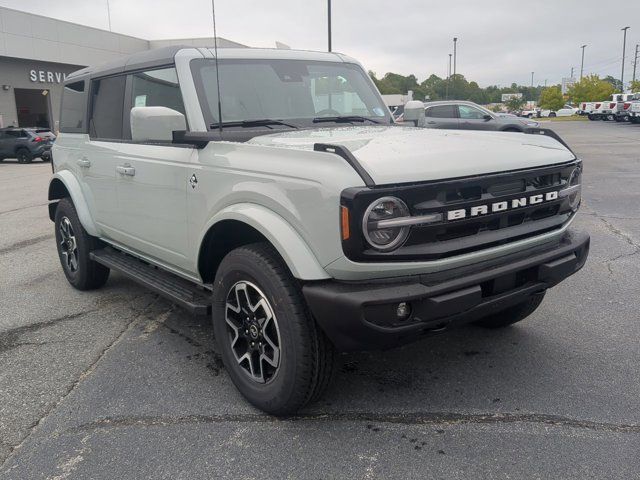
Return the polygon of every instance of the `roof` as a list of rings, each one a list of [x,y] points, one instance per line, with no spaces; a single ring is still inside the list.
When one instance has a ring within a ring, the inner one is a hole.
[[[79,70],[67,76],[67,81],[76,80],[80,77],[89,76],[93,77],[111,75],[137,69],[150,68],[173,63],[176,55],[179,51],[187,49],[196,52],[194,47],[179,45],[164,47],[140,52],[119,58],[111,62]],[[218,48],[217,52],[220,59],[280,59],[341,62],[358,63],[355,59],[339,53],[329,52],[319,52],[302,50],[282,49],[250,48]],[[215,48],[200,48],[199,51],[203,54],[208,53],[209,58],[215,58]]]

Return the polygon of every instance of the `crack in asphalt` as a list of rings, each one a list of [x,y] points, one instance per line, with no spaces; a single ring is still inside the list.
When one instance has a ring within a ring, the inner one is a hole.
[[[9,351],[22,345],[26,345],[30,342],[17,342],[25,333],[32,333],[55,325],[61,322],[70,321],[87,314],[96,312],[98,309],[91,309],[71,314],[69,314],[40,322],[18,327],[0,332],[0,354]],[[29,344],[34,344],[36,342],[32,342]],[[43,342],[44,344],[49,342]]]
[[[113,341],[100,351],[97,357],[78,377],[66,390],[57,402],[50,407],[43,415],[28,428],[28,432],[17,445],[9,445],[10,453],[0,464],[0,471],[14,455],[14,454],[30,437],[42,422],[45,419],[55,411],[58,407],[80,384],[83,380],[93,373],[99,363],[110,350],[117,345],[124,336],[135,324],[138,319],[146,313],[146,311],[158,301],[159,296],[154,295],[151,301],[138,310],[132,308],[132,314],[130,319],[118,333]],[[15,332],[36,331],[48,325],[54,324],[61,321],[67,320],[98,311],[98,309],[94,309],[65,316],[31,325],[17,328],[8,332],[15,335]],[[5,335],[6,338],[12,335]],[[2,337],[0,337],[0,342],[2,341]],[[3,351],[0,347],[0,353]]]
[[[176,417],[152,416],[108,417],[74,427],[69,432],[84,432],[129,427],[151,427],[196,424],[235,423],[258,423],[315,422],[363,422],[408,425],[429,425],[496,424],[522,423],[539,424],[552,427],[565,427],[615,433],[640,433],[640,425],[630,424],[621,424],[574,419],[556,415],[528,413],[521,414],[503,413],[468,414],[448,412],[418,412],[409,414],[399,413],[342,413],[300,415],[284,418],[280,418],[262,414],[191,415]]]
[[[4,211],[0,211],[0,216],[10,213],[16,212],[32,208],[46,206],[50,203],[49,202],[38,204],[26,206]]]
[[[0,255],[13,251],[28,247],[46,240],[50,240],[54,238],[54,234],[46,234],[17,242],[8,246],[0,248]]]

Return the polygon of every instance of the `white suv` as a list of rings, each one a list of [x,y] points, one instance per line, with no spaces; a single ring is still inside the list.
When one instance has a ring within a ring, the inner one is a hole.
[[[49,189],[49,211],[55,227],[58,252],[67,280],[80,291],[101,287],[112,270],[116,270],[198,314],[211,315],[218,348],[233,382],[250,402],[271,414],[291,414],[324,391],[335,368],[335,352],[394,347],[471,321],[490,328],[506,326],[525,318],[540,304],[546,290],[581,268],[587,257],[589,236],[568,230],[580,203],[581,163],[554,133],[536,128],[531,134],[436,130],[396,125],[367,73],[355,60],[340,54],[286,50],[220,49],[216,60],[213,50],[176,47],[141,53],[110,64],[78,71],[67,78],[62,102],[61,131],[53,150],[54,172]],[[404,112],[408,118],[424,112],[422,107]]]

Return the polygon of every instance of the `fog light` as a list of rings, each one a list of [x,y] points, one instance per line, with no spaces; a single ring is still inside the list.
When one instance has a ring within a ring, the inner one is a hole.
[[[411,307],[409,303],[405,302],[402,302],[398,304],[396,312],[398,319],[403,320],[407,319],[411,314]]]

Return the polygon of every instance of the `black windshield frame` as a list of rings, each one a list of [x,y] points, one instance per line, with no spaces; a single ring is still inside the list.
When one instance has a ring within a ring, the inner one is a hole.
[[[376,115],[366,116],[379,124],[394,124],[393,119],[377,89],[367,73],[358,64],[338,61],[334,62],[306,60],[254,59],[243,59],[219,59],[218,66],[222,69],[224,65],[233,64],[269,64],[282,61],[293,62],[301,62],[301,64],[319,66],[325,65],[338,66],[351,70],[360,75],[371,93],[371,97],[378,104],[374,106],[380,108],[382,115]],[[211,111],[214,106],[210,100],[213,93],[217,99],[216,85],[205,87],[201,71],[202,67],[215,68],[216,64],[215,59],[195,59],[190,62],[191,71],[199,102],[208,130],[212,131],[219,129],[218,111]],[[320,124],[313,122],[314,116],[306,118],[273,118],[295,126],[300,129],[350,125],[348,122],[324,122]],[[291,128],[285,125],[275,125],[268,133],[272,133],[282,130],[290,130]],[[236,125],[227,127],[223,118],[222,126],[224,130],[234,130],[243,128]],[[224,80],[220,78],[220,92],[224,91]],[[352,123],[362,125],[361,121]]]

